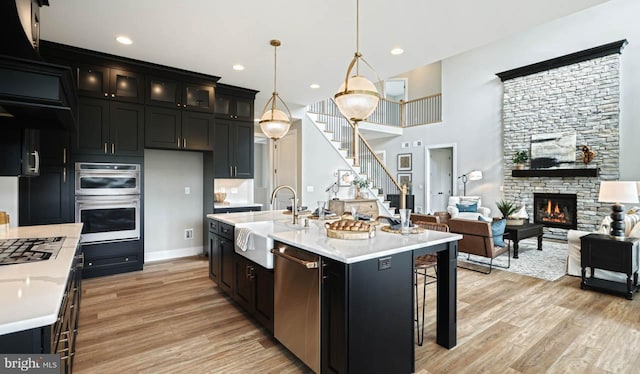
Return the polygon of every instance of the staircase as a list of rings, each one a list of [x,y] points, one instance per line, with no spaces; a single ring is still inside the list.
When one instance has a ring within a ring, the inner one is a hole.
[[[401,194],[401,187],[392,175],[380,161],[366,141],[358,131],[354,131],[354,126],[339,111],[333,100],[328,99],[308,107],[307,114],[319,130],[352,170],[358,177],[371,181],[368,190],[369,196],[377,196],[380,215],[394,216],[396,207],[390,207],[390,202],[385,199],[386,194]]]

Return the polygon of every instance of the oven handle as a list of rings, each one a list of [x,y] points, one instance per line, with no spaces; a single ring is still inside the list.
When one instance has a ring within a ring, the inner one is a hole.
[[[108,204],[111,205],[115,203],[117,204],[128,203],[134,204],[138,204],[140,200],[138,199],[119,199],[97,200],[87,200],[84,199],[80,200],[76,200],[77,204],[80,205],[93,204],[91,205],[97,204],[104,205]]]

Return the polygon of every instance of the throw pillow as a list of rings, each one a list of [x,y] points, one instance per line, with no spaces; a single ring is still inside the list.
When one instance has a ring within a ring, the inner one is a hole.
[[[628,236],[630,237],[639,238],[640,238],[640,223],[637,223],[630,232]]]
[[[462,213],[463,212],[470,212],[477,213],[477,203],[472,203],[474,204],[456,204],[457,209]]]
[[[505,231],[506,223],[506,219],[497,220],[492,222],[491,225],[493,241],[495,246],[503,247],[506,246],[503,236]],[[484,222],[491,222],[491,219],[486,219],[480,215],[477,220]]]

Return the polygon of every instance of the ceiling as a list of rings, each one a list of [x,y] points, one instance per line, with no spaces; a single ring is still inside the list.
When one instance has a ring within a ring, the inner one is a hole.
[[[356,0],[340,0],[217,0],[52,0],[49,6],[41,9],[41,33],[42,39],[222,77],[220,82],[261,91],[256,102],[256,117],[273,90],[273,48],[269,44],[270,39],[280,39],[283,45],[278,49],[278,93],[288,104],[306,105],[332,95],[339,86],[355,50],[356,30]],[[361,0],[360,5],[360,50],[382,79],[387,78],[491,42],[517,32],[607,1],[603,0],[458,0],[454,1],[432,0]],[[135,42],[128,46],[117,43],[115,37],[122,34],[129,36]],[[401,55],[390,55],[390,49],[401,46],[405,52]],[[242,64],[247,68],[240,72],[232,69],[233,64]],[[373,80],[375,76],[366,69],[362,69],[362,74]],[[308,86],[314,82],[321,87],[314,90]]]

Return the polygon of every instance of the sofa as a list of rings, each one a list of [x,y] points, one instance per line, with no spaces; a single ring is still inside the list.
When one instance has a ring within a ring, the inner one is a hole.
[[[447,211],[451,218],[472,220],[477,221],[479,216],[482,216],[489,220],[491,220],[490,216],[491,212],[490,208],[481,206],[481,198],[478,196],[450,196],[448,202]],[[472,205],[476,203],[477,211],[461,211],[461,208]]]
[[[569,230],[567,234],[568,247],[567,270],[567,274],[574,276],[581,276],[581,237],[592,233],[609,234],[609,227],[612,219],[607,215],[603,220],[598,230],[594,232],[590,232],[577,230]],[[625,236],[637,237],[640,238],[640,208],[634,208],[635,213],[625,215]],[[595,269],[594,277],[602,279],[620,282],[626,282],[626,274],[599,269]],[[590,276],[590,270],[587,268],[587,276]]]

